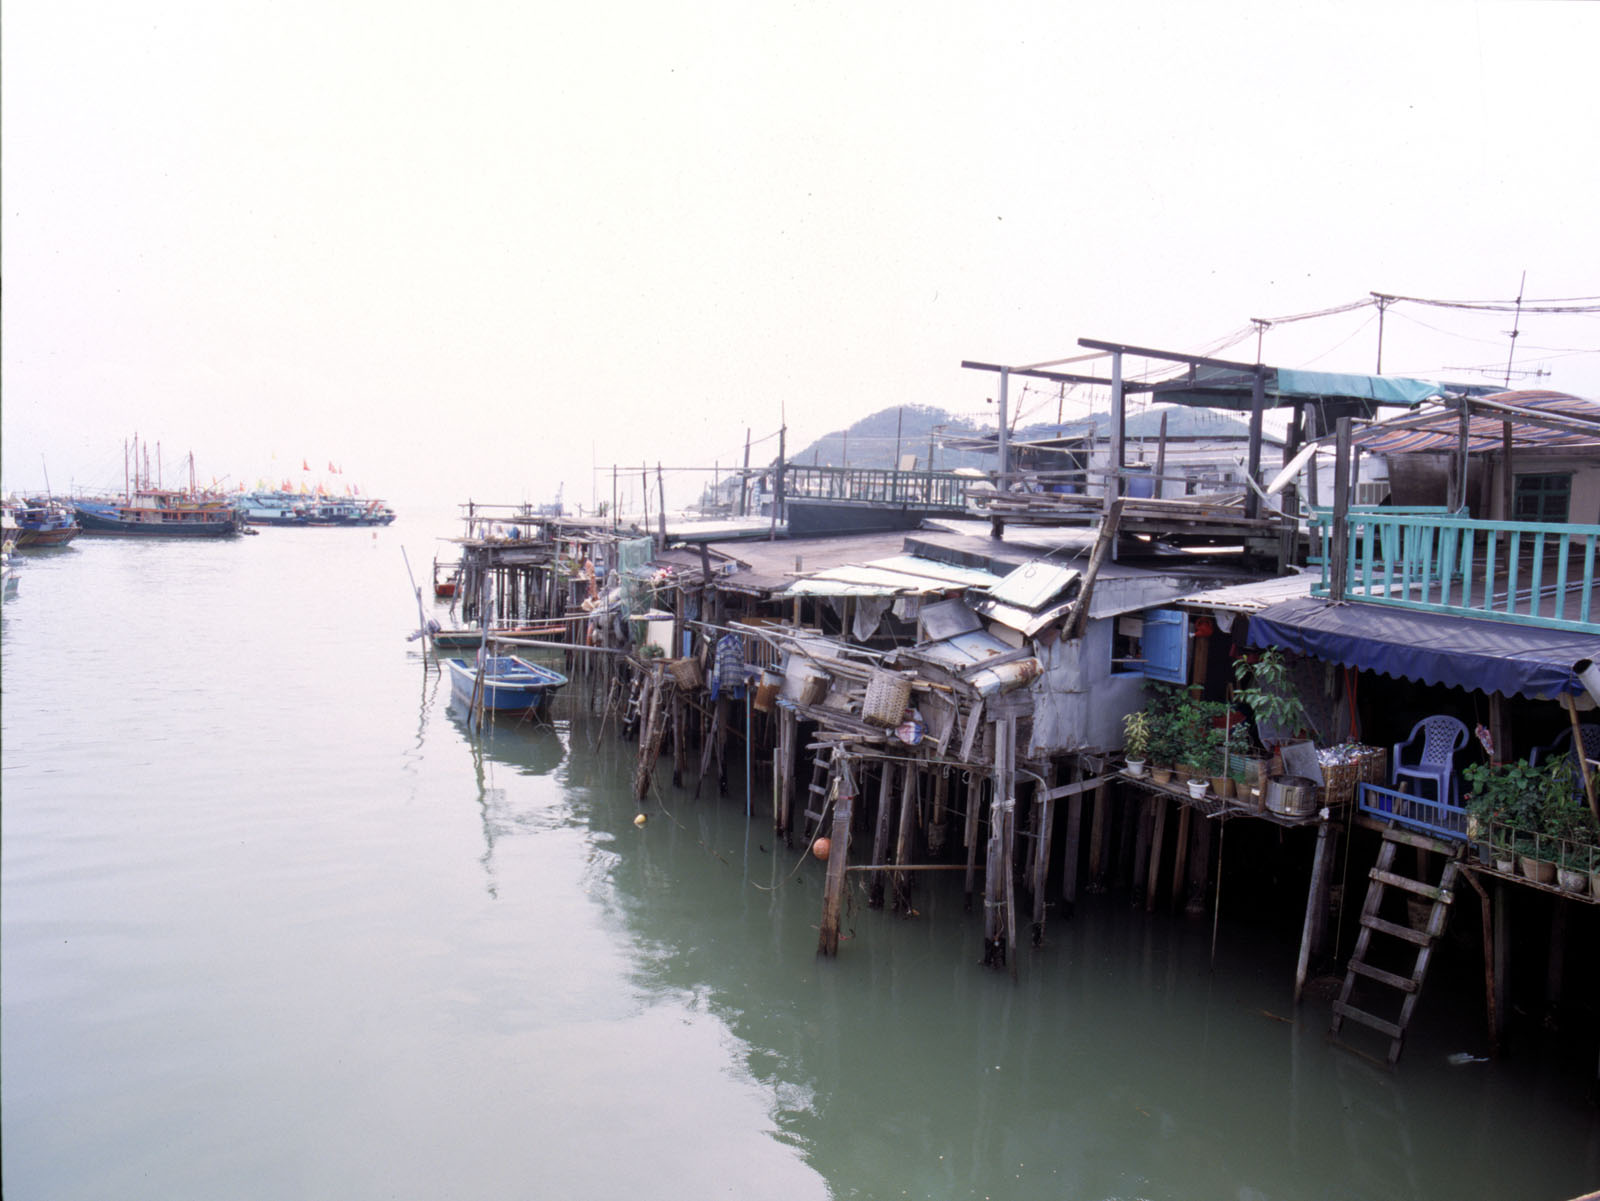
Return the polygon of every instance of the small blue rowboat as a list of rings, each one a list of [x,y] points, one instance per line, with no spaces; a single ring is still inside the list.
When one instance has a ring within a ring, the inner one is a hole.
[[[483,664],[481,704],[485,711],[510,712],[524,711],[541,707],[554,692],[569,682],[565,675],[514,656],[488,656]],[[478,688],[479,675],[476,663],[464,659],[453,658],[445,660],[451,672],[452,694],[471,706]]]

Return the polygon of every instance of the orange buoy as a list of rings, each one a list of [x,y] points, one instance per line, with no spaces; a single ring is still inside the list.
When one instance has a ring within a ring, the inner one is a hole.
[[[829,839],[825,837],[820,837],[813,844],[812,851],[816,858],[823,861],[828,860],[831,850],[831,843]]]

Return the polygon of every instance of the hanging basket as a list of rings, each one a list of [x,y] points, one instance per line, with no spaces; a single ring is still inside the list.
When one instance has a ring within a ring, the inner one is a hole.
[[[667,668],[679,688],[688,691],[699,690],[704,684],[704,676],[698,658],[688,657],[668,661]]]
[[[911,679],[898,673],[882,670],[874,670],[869,678],[862,708],[862,717],[867,723],[887,728],[899,725],[910,698],[912,688]]]

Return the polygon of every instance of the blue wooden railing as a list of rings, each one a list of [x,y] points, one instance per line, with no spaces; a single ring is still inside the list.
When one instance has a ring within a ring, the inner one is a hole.
[[[1481,521],[1441,513],[1361,508],[1349,510],[1344,599],[1585,632],[1600,632],[1600,609],[1594,605],[1595,568],[1600,525]],[[1311,519],[1315,546],[1321,547],[1322,579],[1311,589],[1313,596],[1330,596],[1333,522],[1331,512],[1317,511]]]
[[[1467,814],[1462,808],[1408,793],[1362,782],[1357,786],[1357,807],[1360,812],[1375,819],[1401,824],[1444,840],[1465,841],[1468,836]]]

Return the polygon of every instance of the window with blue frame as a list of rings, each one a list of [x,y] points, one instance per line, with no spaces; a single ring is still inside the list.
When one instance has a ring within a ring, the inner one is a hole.
[[[1176,609],[1151,609],[1136,615],[1124,615],[1116,619],[1111,648],[1111,674],[1135,675],[1180,685],[1187,682],[1188,614]]]

